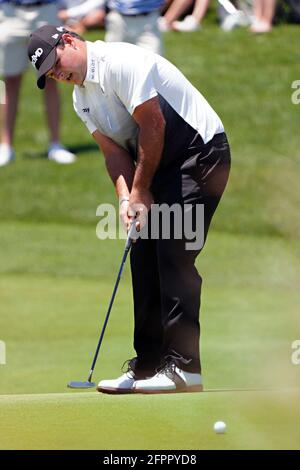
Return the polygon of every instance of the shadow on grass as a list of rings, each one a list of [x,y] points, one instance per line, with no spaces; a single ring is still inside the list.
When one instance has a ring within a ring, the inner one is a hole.
[[[74,153],[78,156],[85,153],[99,152],[99,149],[97,145],[92,143],[87,143],[89,144],[78,144],[67,146],[66,147],[70,152]],[[47,153],[46,151],[40,152],[42,151],[25,151],[23,154],[24,158],[29,159],[46,159],[47,157]]]

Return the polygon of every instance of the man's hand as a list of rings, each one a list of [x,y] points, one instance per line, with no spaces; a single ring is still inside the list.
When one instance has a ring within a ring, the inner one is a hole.
[[[136,222],[136,228],[139,232],[147,222],[147,214],[151,207],[154,202],[152,194],[149,190],[144,189],[140,190],[133,189],[130,194],[128,208],[128,218],[131,223],[135,218]]]
[[[119,208],[119,214],[121,222],[125,230],[128,232],[130,225],[130,218],[128,217],[129,199],[122,198],[120,199]]]

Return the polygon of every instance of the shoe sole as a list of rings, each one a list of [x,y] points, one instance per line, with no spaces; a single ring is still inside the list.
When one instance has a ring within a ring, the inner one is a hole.
[[[136,393],[132,390],[134,389],[124,389],[108,388],[96,387],[97,391],[101,393],[116,395],[117,394],[131,394]]]
[[[193,393],[198,392],[198,393],[203,391],[203,385],[193,385],[195,386],[191,386],[184,388],[178,388],[170,390],[152,390],[134,389],[133,393],[140,394],[160,394],[181,393]]]

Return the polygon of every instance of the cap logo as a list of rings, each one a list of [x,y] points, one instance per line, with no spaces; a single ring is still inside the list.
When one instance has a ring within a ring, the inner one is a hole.
[[[57,33],[53,35],[52,34],[52,38],[56,40],[59,36],[59,34]]]
[[[31,61],[34,66],[35,66],[36,63],[38,59],[43,53],[44,52],[42,48],[38,48],[35,52],[34,55],[31,56]]]

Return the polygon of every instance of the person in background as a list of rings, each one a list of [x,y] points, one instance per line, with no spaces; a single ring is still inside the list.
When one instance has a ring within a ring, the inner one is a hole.
[[[19,93],[23,75],[28,65],[27,51],[28,37],[33,30],[49,22],[58,22],[56,0],[16,0],[12,2],[5,0],[0,0],[0,75],[4,76],[5,88],[5,96],[3,109],[0,150],[0,166],[5,166],[14,160],[15,156],[13,145],[14,133],[19,101]],[[59,127],[60,109],[60,103],[57,84],[52,80],[47,82],[45,90],[45,100],[47,119],[50,136],[50,143],[48,149],[48,158],[58,163],[65,164],[73,163],[76,157],[60,143]],[[41,52],[36,50],[36,60]]]
[[[174,30],[175,31],[187,32],[198,31],[201,27],[201,23],[206,13],[210,3],[210,0],[196,0],[195,2],[192,0],[174,0],[163,16],[158,21],[159,30],[163,32]],[[221,28],[225,31],[231,31],[235,28],[242,26],[249,26],[250,22],[248,10],[250,10],[241,2],[232,2],[229,0],[218,0],[218,14]],[[191,14],[186,15],[182,21],[177,21],[180,16],[190,8],[194,4]]]
[[[163,46],[161,33],[158,28],[158,20],[160,13],[160,8],[164,5],[164,0],[133,0],[129,2],[128,0],[108,0],[107,5],[109,12],[106,17],[106,30],[105,41],[110,42],[128,42],[145,48],[161,55],[163,54]]]
[[[183,32],[192,32],[201,29],[201,23],[204,18],[210,4],[210,0],[196,0],[194,3],[193,0],[174,0],[163,16],[159,20],[159,29],[164,32],[172,30]],[[238,2],[232,2],[229,0],[218,0],[218,14],[221,28],[225,31],[230,31],[237,27],[244,26],[248,26],[250,22],[248,16],[242,7]],[[186,15],[182,21],[178,21],[178,18],[186,11],[194,4],[191,14]]]
[[[275,11],[275,0],[254,0],[253,10],[254,16],[254,20],[250,28],[251,32],[256,33],[266,33],[271,31],[272,27],[272,23]]]
[[[252,0],[218,0],[218,14],[220,22],[220,27],[225,31],[231,31],[236,28],[241,27],[248,27],[252,22],[252,8],[253,10]]]
[[[105,0],[62,0],[60,6],[58,16],[67,28],[79,34],[83,34],[87,29],[91,29],[104,27],[105,17],[106,13],[105,8]]]
[[[198,30],[201,28],[201,22],[204,17],[210,3],[210,0],[196,0],[195,2],[192,0],[174,0],[169,7],[163,16],[158,20],[159,28],[162,32],[173,30],[184,32],[190,32]],[[191,14],[186,16],[182,21],[177,21],[180,16],[186,12],[194,3],[193,10]]]

